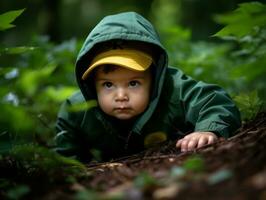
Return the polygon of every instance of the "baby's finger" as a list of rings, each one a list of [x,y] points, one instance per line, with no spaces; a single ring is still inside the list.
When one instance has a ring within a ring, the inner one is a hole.
[[[184,152],[188,150],[188,144],[189,140],[183,139],[181,143],[181,152]]]
[[[217,137],[209,136],[208,139],[208,144],[210,144],[214,143],[217,139]]]
[[[187,145],[187,150],[190,151],[194,149],[195,149],[196,145],[197,147],[198,141],[196,140],[190,140]]]
[[[204,137],[201,137],[199,140],[197,148],[198,147],[199,148],[204,146],[204,145],[208,144],[208,138]]]
[[[178,140],[176,144],[176,148],[180,148],[181,146],[182,140],[184,139],[179,139],[181,140]]]

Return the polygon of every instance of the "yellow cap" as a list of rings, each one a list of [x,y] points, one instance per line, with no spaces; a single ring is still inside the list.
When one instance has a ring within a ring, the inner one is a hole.
[[[149,55],[141,51],[133,49],[114,49],[99,54],[94,58],[88,68],[84,73],[82,76],[82,79],[85,80],[88,76],[90,72],[98,66],[107,64],[111,64],[127,68],[128,69],[138,71],[144,71],[149,68],[152,62],[152,57]]]

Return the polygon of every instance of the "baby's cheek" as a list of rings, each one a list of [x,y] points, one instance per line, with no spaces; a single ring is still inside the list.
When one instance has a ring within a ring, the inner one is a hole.
[[[101,109],[105,112],[109,112],[110,110],[111,105],[111,101],[106,98],[103,98],[103,97],[99,95],[98,98],[98,104]]]
[[[149,99],[144,95],[141,96],[141,97],[137,99],[135,103],[136,107],[137,108],[139,112],[144,112],[147,107],[148,107]]]

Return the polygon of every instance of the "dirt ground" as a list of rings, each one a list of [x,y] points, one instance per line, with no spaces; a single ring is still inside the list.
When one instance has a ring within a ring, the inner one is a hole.
[[[206,146],[190,153],[182,153],[176,149],[174,143],[169,143],[135,155],[105,163],[91,164],[87,165],[87,176],[83,177],[79,179],[59,182],[52,186],[42,185],[42,180],[35,180],[36,190],[29,194],[26,199],[54,200],[61,199],[67,200],[104,199],[124,199],[128,200],[165,199],[209,199],[222,200],[226,199],[233,200],[252,199],[266,200],[266,112],[259,114],[256,118],[248,123],[245,123],[235,136],[227,140],[222,139],[214,144]]]
[[[158,148],[154,148],[136,155],[106,163],[98,164],[91,164],[87,166],[88,173],[90,173],[89,179],[80,180],[79,182],[56,191],[43,196],[43,199],[72,199],[75,197],[70,195],[66,196],[65,190],[70,194],[79,192],[80,196],[75,196],[76,199],[151,199],[212,199],[219,200],[230,199],[234,200],[251,199],[257,199],[262,200],[266,199],[266,113],[260,113],[254,120],[246,124],[238,131],[237,135],[227,140],[221,140],[212,145],[206,146],[193,152],[187,153],[180,153],[174,146],[174,144],[166,144]]]
[[[93,171],[93,175],[91,181],[82,183],[86,187],[95,189],[103,193],[104,197],[111,197],[122,193],[123,199],[223,199],[232,199],[236,200],[245,199],[258,199],[262,200],[266,199],[266,113],[260,113],[254,120],[246,124],[239,130],[237,135],[227,140],[222,140],[212,145],[207,146],[190,153],[181,153],[176,150],[173,144],[167,144],[157,149],[152,149],[146,152],[99,166],[88,166],[89,170]],[[145,178],[145,174],[136,178],[137,174],[144,171],[150,175]],[[189,159],[197,166],[193,169],[186,160]],[[137,183],[142,181],[140,188]],[[155,179],[149,181],[150,176]]]

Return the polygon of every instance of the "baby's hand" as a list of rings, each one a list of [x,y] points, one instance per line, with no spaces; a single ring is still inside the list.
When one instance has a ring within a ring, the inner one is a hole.
[[[181,148],[181,152],[185,152],[195,150],[193,149],[199,148],[205,145],[214,143],[214,142],[218,140],[218,137],[212,132],[194,132],[189,134],[183,138],[177,141],[176,146],[177,148]]]

